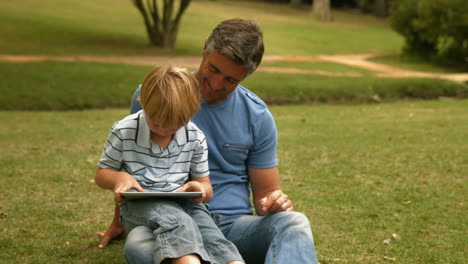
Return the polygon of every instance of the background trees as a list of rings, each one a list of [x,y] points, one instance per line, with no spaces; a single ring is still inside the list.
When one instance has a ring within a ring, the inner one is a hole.
[[[405,38],[405,45],[404,52],[413,54],[447,64],[458,64],[468,69],[468,6],[464,0],[433,0],[429,1],[419,0],[396,0],[394,8],[391,15],[391,24],[393,28]]]

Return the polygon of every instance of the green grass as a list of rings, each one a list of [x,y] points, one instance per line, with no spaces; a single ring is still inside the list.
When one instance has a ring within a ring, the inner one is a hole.
[[[215,25],[225,19],[236,17],[252,18],[257,20],[263,28],[266,44],[266,54],[308,55],[320,54],[376,52],[397,52],[403,44],[402,38],[389,28],[387,24],[381,20],[337,12],[337,19],[331,23],[321,23],[314,20],[307,10],[294,8],[284,4],[273,4],[244,1],[212,1],[206,0],[192,1],[183,18],[176,47],[174,51],[160,50],[149,45],[141,17],[130,1],[116,2],[112,0],[93,1],[89,0],[48,0],[42,1],[24,0],[21,5],[11,1],[0,0],[0,36],[0,53],[27,54],[47,54],[72,55],[79,54],[112,55],[200,55],[204,42]]]
[[[439,80],[423,79],[378,79],[365,71],[326,63],[267,63],[263,65],[338,72],[351,71],[365,75],[357,78],[256,73],[243,83],[270,103],[330,103],[396,102],[391,104],[282,106],[271,107],[279,130],[279,157],[283,188],[295,203],[296,209],[305,213],[312,223],[320,263],[464,263],[466,258],[465,186],[468,173],[468,129],[468,100],[411,101],[395,102],[404,99],[431,99],[440,97],[467,98],[467,86]],[[123,241],[114,242],[104,250],[98,250],[94,232],[105,230],[112,216],[113,202],[110,193],[100,190],[92,181],[96,164],[109,128],[114,122],[127,114],[131,94],[151,67],[78,62],[8,63],[0,62],[0,109],[9,111],[0,111],[0,185],[4,188],[0,193],[0,263],[125,263],[122,252]],[[2,54],[95,55],[200,55],[203,41],[220,20],[238,16],[257,19],[264,30],[267,55],[299,55],[369,53],[397,54],[404,41],[389,28],[384,20],[334,10],[335,22],[322,24],[310,18],[308,10],[292,8],[287,5],[256,2],[194,0],[183,18],[177,45],[173,51],[159,50],[149,45],[139,14],[129,1],[27,0],[18,2],[0,0],[0,49]],[[433,66],[406,61],[395,63],[395,54],[381,60],[389,64],[431,71]],[[382,243],[396,233],[401,239]],[[63,111],[11,111],[24,110],[67,110]],[[99,110],[86,110],[86,108],[108,108]]]
[[[334,74],[347,74],[353,76],[371,76],[376,72],[363,69],[336,63],[316,61],[317,62],[300,62],[278,61],[265,61],[261,63],[259,70],[263,67],[268,67],[291,68],[296,68],[301,70],[322,71]]]
[[[113,106],[129,106],[132,95],[137,86],[141,82],[152,67],[110,64],[54,62],[14,64],[0,62],[0,76],[2,83],[0,90],[2,96],[0,100],[1,109],[34,110],[51,110],[55,109],[65,110],[70,109],[101,108]]]
[[[441,65],[430,64],[424,61],[420,58],[408,56],[398,55],[389,55],[387,56],[379,56],[368,59],[368,60],[373,62],[385,64],[402,68],[412,70],[428,72],[445,73],[453,73],[466,71],[466,69],[450,68],[441,66]]]
[[[35,63],[8,63],[0,62],[0,78],[2,82],[0,89],[0,110],[62,110],[129,106],[131,97],[138,84],[142,82],[146,74],[153,67],[147,66],[121,65],[115,64],[93,63],[51,62]],[[270,104],[339,103],[353,103],[386,102],[408,99],[432,99],[440,97],[468,98],[468,86],[448,81],[433,79],[386,79],[369,76],[357,77],[334,77],[300,74],[283,74],[256,72],[242,83]]]
[[[392,263],[383,257],[396,258],[396,263],[464,263],[466,239],[465,202],[465,189],[468,172],[468,147],[466,143],[468,127],[468,100],[452,101],[405,102],[379,105],[292,106],[272,107],[271,110],[276,119],[279,133],[279,158],[283,189],[289,194],[297,210],[305,213],[312,222],[319,260],[323,263]],[[104,230],[110,222],[113,207],[111,193],[98,188],[92,181],[97,162],[110,126],[129,112],[125,109],[115,109],[56,112],[0,112],[0,175],[0,183],[3,187],[0,198],[3,202],[0,206],[0,263],[125,263],[122,253],[122,240],[103,250],[95,249],[98,241],[93,232]],[[389,245],[382,242],[390,237],[395,233],[402,239],[392,240]]]

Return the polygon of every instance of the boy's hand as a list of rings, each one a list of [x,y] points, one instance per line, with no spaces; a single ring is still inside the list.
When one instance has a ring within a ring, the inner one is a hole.
[[[202,192],[202,195],[199,197],[193,198],[193,201],[197,203],[199,203],[204,202],[204,201],[206,197],[206,191],[202,183],[195,181],[189,181],[178,190],[177,192]]]
[[[121,195],[122,192],[126,192],[131,189],[135,189],[139,192],[145,192],[145,191],[139,184],[135,179],[134,177],[127,173],[123,172],[122,172],[118,174],[119,179],[115,185],[114,192],[114,200],[119,203],[124,202],[125,200]]]

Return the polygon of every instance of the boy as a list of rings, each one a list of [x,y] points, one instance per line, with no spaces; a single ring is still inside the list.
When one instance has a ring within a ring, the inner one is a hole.
[[[98,165],[95,181],[101,188],[113,190],[115,200],[120,203],[122,221],[128,233],[135,228],[149,228],[156,234],[155,243],[156,247],[153,255],[154,263],[169,261],[173,263],[244,263],[236,248],[230,241],[226,240],[211,218],[204,203],[212,199],[212,188],[209,178],[207,146],[204,134],[189,120],[197,111],[200,105],[200,94],[197,80],[185,70],[164,66],[151,71],[146,77],[142,85],[140,100],[143,110],[129,116],[115,123],[111,129]],[[120,194],[135,188],[138,192],[151,191],[179,192],[190,191],[202,192],[202,196],[194,199],[195,203],[185,200],[174,200],[152,199],[125,201]],[[131,258],[126,261],[132,262]]]

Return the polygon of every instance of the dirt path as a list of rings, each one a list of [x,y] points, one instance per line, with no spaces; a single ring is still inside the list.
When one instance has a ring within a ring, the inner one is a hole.
[[[424,72],[404,69],[392,66],[366,61],[377,54],[355,54],[353,55],[330,55],[308,56],[264,56],[263,62],[285,61],[298,62],[329,62],[347,65],[351,67],[359,68],[375,72],[375,76],[391,78],[406,78],[410,77],[431,78],[439,78],[461,83],[468,83],[468,73],[444,73]],[[15,62],[67,61],[70,62],[92,62],[117,63],[139,65],[152,65],[171,64],[189,68],[198,68],[201,58],[200,56],[100,56],[68,56],[16,55],[0,54],[0,61]],[[300,73],[305,74],[331,76],[340,76],[357,77],[364,75],[358,72],[334,72],[319,70],[310,70],[295,68],[260,66],[257,71],[290,74]]]

